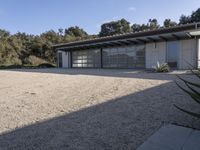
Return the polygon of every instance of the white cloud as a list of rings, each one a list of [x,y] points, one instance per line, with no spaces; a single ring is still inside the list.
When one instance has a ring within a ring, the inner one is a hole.
[[[136,11],[136,8],[134,7],[130,7],[129,6],[128,11]]]

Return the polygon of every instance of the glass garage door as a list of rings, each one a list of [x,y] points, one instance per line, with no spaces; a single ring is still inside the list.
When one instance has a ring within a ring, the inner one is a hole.
[[[145,46],[143,45],[136,45],[138,46],[121,47],[115,48],[111,48],[103,49],[103,67],[106,68],[145,68]]]
[[[75,68],[100,68],[101,64],[100,50],[82,50],[78,51],[73,51],[72,54],[72,67]]]

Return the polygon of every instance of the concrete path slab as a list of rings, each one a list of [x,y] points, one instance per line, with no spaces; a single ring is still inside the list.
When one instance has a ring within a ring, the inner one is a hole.
[[[165,125],[162,127],[155,133],[136,150],[200,150],[200,131],[189,128],[173,125]]]

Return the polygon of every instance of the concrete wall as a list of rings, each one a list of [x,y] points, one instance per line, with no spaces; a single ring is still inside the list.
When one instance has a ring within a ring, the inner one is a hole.
[[[158,42],[156,43],[147,43],[146,46],[146,67],[147,69],[154,68],[156,65],[158,61],[160,64],[168,62],[167,61],[166,55],[167,57],[167,42]],[[193,64],[191,65],[196,66],[196,58],[197,54],[196,47],[196,40],[194,39],[191,39],[187,40],[180,40],[180,46],[178,64],[178,69],[189,69],[189,67],[188,63]],[[200,49],[200,44],[199,46],[199,51]],[[200,59],[200,54],[199,57]],[[200,43],[200,40],[199,41]]]
[[[200,39],[197,39],[197,44],[196,42],[197,46],[197,67],[200,68]]]
[[[188,40],[181,40],[180,43],[179,61],[179,69],[189,69],[190,67],[191,66],[188,64],[194,65],[192,66],[196,67],[196,61],[197,63],[196,59],[197,61],[196,57],[197,58],[196,41],[195,39],[192,39]]]
[[[154,68],[156,65],[158,61],[161,64],[166,62],[166,42],[158,42],[156,43],[147,43],[146,46],[145,56],[146,58],[146,68],[149,69]]]
[[[191,66],[187,64],[189,63],[196,67],[197,65],[197,58],[198,60],[198,66],[200,69],[200,39],[196,40],[197,39],[189,39],[187,40],[180,40],[180,46],[178,62],[178,69],[189,69],[190,67]],[[154,68],[157,64],[158,61],[160,64],[168,62],[167,61],[167,42],[157,42],[155,43],[148,43],[146,44],[145,57],[145,65],[147,69]],[[61,53],[62,53],[62,57],[63,61],[62,60],[63,66],[63,68],[69,68],[71,67],[70,62],[70,54],[69,52],[57,51]],[[124,46],[126,47],[122,47],[114,48],[115,49],[132,49],[135,47],[133,46]]]
[[[62,53],[62,62],[63,68],[70,68],[70,59],[69,61],[70,56],[69,58],[70,53],[69,52],[59,51],[58,52],[58,53]],[[58,55],[57,54],[57,56],[58,56]]]

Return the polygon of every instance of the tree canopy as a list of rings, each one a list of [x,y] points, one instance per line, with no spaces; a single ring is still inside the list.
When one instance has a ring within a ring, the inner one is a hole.
[[[122,20],[107,22],[109,23],[105,23],[101,25],[101,30],[99,34],[100,37],[104,36],[108,36],[116,34],[122,34],[124,33],[131,32],[131,30],[130,23],[126,20],[124,19],[120,19]]]
[[[170,27],[177,26],[177,23],[173,21],[170,19],[165,19],[163,25],[165,27]]]
[[[65,36],[80,37],[87,37],[88,36],[87,32],[86,32],[82,29],[77,26],[73,27],[71,27],[67,29],[65,29]]]
[[[200,8],[199,8],[195,11],[193,11],[191,15],[187,16],[185,15],[181,15],[180,19],[179,20],[179,24],[185,24],[189,23],[200,22]]]

